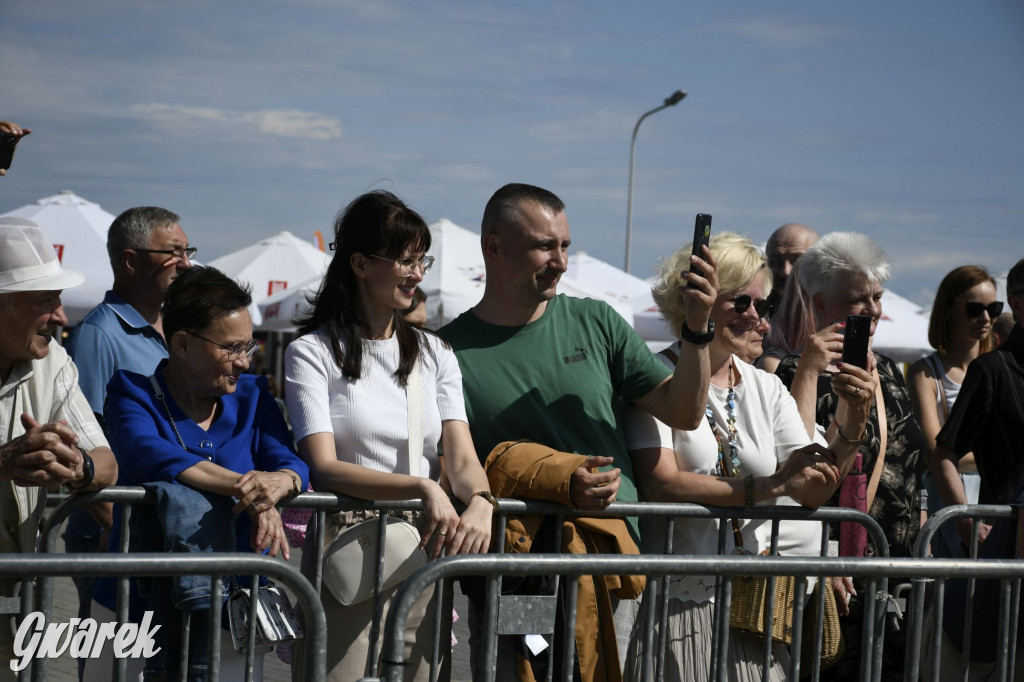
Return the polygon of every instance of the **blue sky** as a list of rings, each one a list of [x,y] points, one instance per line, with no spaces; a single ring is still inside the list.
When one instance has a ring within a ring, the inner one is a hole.
[[[632,271],[647,277],[655,260],[690,239],[695,212],[713,213],[715,230],[736,230],[761,243],[782,222],[806,222],[820,231],[859,230],[877,238],[894,261],[892,289],[923,304],[947,270],[972,261],[1002,272],[1024,255],[1024,7],[1020,0],[900,2],[398,2],[390,0],[267,2],[52,1],[0,4],[0,117],[33,128],[0,186],[0,212],[68,188],[115,214],[132,205],[157,204],[176,211],[205,261],[285,229],[302,236],[329,229],[336,210],[365,189],[390,188],[431,221],[444,217],[476,231],[487,197],[506,181],[532,182],[553,190],[565,199],[575,247],[622,266],[630,135],[637,118],[680,87],[690,93],[682,103],[646,119],[639,133],[634,198]]]

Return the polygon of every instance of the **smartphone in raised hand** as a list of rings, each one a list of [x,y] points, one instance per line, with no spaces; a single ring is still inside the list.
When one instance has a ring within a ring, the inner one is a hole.
[[[0,169],[7,171],[12,164],[15,148],[20,138],[19,136],[4,132],[0,132]]]
[[[872,315],[848,315],[846,322],[843,345],[842,362],[854,365],[866,370],[868,365],[868,352]]]
[[[696,216],[694,232],[692,244],[692,255],[704,260],[702,247],[709,245],[712,217],[710,214],[705,214],[701,213]],[[703,276],[699,269],[692,269],[691,272]],[[688,288],[697,288],[693,283],[687,283]]]

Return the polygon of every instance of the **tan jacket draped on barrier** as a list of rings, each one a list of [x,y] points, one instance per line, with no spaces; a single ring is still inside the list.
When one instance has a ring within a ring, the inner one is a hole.
[[[557,451],[541,444],[525,441],[500,443],[488,456],[485,466],[492,492],[496,497],[552,501],[572,507],[569,486],[572,473],[585,462],[587,456]],[[636,599],[644,590],[645,576],[608,576],[604,577],[582,576],[578,579],[578,599],[576,629],[576,644],[582,682],[619,682],[621,678],[610,595],[625,599]],[[622,518],[581,518],[564,519],[561,552],[575,554],[640,554]],[[504,541],[504,551],[508,553],[529,554],[534,539],[544,519],[538,515],[508,518]],[[521,661],[520,679],[533,681],[532,671]]]

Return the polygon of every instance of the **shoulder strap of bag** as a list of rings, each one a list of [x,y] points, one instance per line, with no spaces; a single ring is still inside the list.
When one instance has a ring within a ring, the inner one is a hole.
[[[887,415],[878,372],[876,368],[873,373],[876,381],[875,398],[880,445],[878,455],[868,482],[866,500],[867,510],[870,512],[879,483],[884,462],[887,445]]]
[[[153,373],[148,378],[151,387],[154,393],[154,397],[158,399],[163,407],[170,424],[178,442],[187,453],[188,450],[184,443],[168,405],[165,399],[165,395],[156,377]],[[212,461],[212,457],[206,457]]]
[[[411,476],[420,476],[420,462],[422,457],[423,445],[422,431],[423,427],[423,402],[421,384],[421,364],[418,356],[406,382],[409,442],[408,447],[408,471]],[[424,349],[421,344],[420,355]]]
[[[944,421],[949,418],[949,411],[946,394],[942,380],[945,374],[941,365],[941,361],[936,354],[930,355],[924,357],[926,362],[932,370],[938,396],[941,401]]]

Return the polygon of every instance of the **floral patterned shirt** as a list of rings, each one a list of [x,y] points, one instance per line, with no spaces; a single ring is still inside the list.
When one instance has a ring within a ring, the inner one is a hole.
[[[887,417],[887,440],[885,457],[877,491],[869,513],[880,524],[889,542],[889,555],[896,557],[914,556],[914,545],[920,526],[920,499],[921,477],[925,469],[925,438],[912,412],[909,394],[901,370],[892,359],[876,353],[877,366]],[[831,388],[831,374],[824,373],[818,377],[817,394],[816,422],[824,428],[831,424],[839,399]],[[865,474],[873,471],[880,445],[879,428],[876,407],[873,403],[868,423],[866,439],[860,448]],[[790,355],[783,359],[775,372],[787,387],[792,385],[799,355]],[[838,507],[838,491],[827,504]]]

